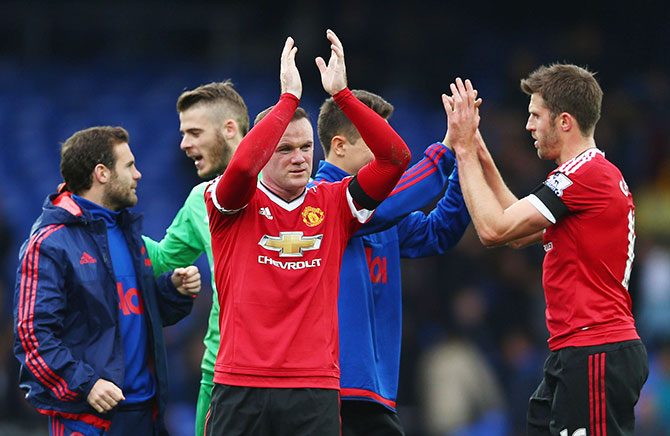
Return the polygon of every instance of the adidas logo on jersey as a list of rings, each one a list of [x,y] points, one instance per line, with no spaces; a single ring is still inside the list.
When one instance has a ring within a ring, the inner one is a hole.
[[[272,220],[274,219],[269,209],[269,207],[261,207],[259,211],[259,214],[265,216],[267,219]]]
[[[97,259],[93,258],[91,255],[84,251],[80,259],[80,264],[89,264],[96,263],[97,261]]]

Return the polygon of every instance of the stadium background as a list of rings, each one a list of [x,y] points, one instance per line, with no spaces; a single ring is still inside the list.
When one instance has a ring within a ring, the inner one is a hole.
[[[602,118],[596,130],[596,142],[623,172],[636,200],[637,234],[636,259],[630,288],[639,328],[649,349],[651,373],[638,409],[638,436],[669,434],[670,418],[670,86],[668,11],[660,2],[557,3],[511,2],[456,4],[441,1],[364,3],[356,0],[327,3],[299,0],[283,6],[271,2],[144,1],[128,2],[87,2],[3,1],[0,6],[0,273],[0,435],[46,435],[46,421],[27,406],[16,385],[18,366],[12,354],[11,307],[19,244],[25,239],[45,197],[59,184],[59,144],[76,130],[99,124],[122,125],[131,133],[131,144],[141,173],[138,210],[145,214],[145,233],[159,239],[194,184],[199,183],[191,163],[181,152],[175,101],[181,91],[211,81],[231,78],[248,104],[251,118],[278,98],[278,59],[285,36],[293,36],[299,49],[297,58],[304,85],[302,104],[315,120],[324,97],[313,57],[329,55],[324,29],[333,27],[344,43],[350,87],[378,92],[397,107],[391,123],[411,146],[415,162],[427,145],[444,137],[445,119],[439,96],[456,76],[471,77],[483,98],[481,129],[507,183],[521,197],[543,179],[553,163],[538,161],[525,128],[528,98],[519,91],[519,79],[541,64],[564,60],[594,69],[605,93]],[[471,228],[456,249],[444,256],[403,262],[404,329],[399,410],[408,435],[522,435],[527,398],[540,380],[542,363],[547,354],[541,283],[541,249],[483,249]],[[191,317],[166,330],[171,372],[170,426],[176,436],[191,434],[209,292],[207,265],[200,259],[205,286]],[[323,155],[317,148],[315,162]]]

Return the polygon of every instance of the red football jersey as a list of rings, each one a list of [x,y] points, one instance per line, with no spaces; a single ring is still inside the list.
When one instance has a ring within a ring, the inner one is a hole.
[[[258,182],[257,188],[247,206],[236,212],[224,210],[215,199],[217,179],[210,184],[205,195],[209,216],[215,275],[220,305],[220,346],[216,361],[214,382],[223,384],[254,387],[293,388],[305,387],[339,389],[339,346],[337,304],[341,259],[348,240],[371,215],[372,211],[356,209],[347,189],[350,179],[341,182],[320,184],[305,191],[301,197],[287,203]]]
[[[543,267],[543,284],[545,293],[547,326],[550,333],[549,348],[554,350],[569,346],[589,346],[640,338],[635,329],[628,286],[634,255],[635,232],[633,198],[619,170],[606,159],[602,151],[592,148],[565,163],[550,173],[542,186],[528,197],[537,209],[555,224],[546,228],[543,237],[545,256]]]

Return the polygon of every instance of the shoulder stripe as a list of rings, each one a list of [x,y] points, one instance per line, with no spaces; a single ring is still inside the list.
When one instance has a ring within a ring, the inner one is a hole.
[[[427,157],[426,156],[416,165],[404,173],[398,183],[398,185],[404,183],[421,172],[424,171],[427,166],[434,167],[435,165],[445,153],[446,149],[436,144],[432,144],[428,149],[426,153]]]
[[[26,356],[25,360],[27,366],[35,376],[59,398],[66,401],[72,401],[79,395],[71,391],[63,378],[55,374],[39,353],[39,343],[35,334],[34,325],[34,309],[37,291],[39,264],[39,252],[41,243],[56,231],[64,227],[64,225],[50,225],[41,230],[30,239],[22,264],[22,276],[20,286],[17,331]]]
[[[394,189],[389,195],[394,195],[410,187],[437,171],[437,164],[446,151],[446,149],[435,144],[434,144],[429,147],[428,157],[424,157],[421,162],[403,175]]]
[[[437,167],[433,167],[428,171],[423,173],[418,177],[408,182],[401,185],[397,185],[394,189],[389,195],[390,196],[394,195],[401,192],[417,183],[437,171]]]
[[[603,153],[596,149],[591,149],[593,150],[588,150],[576,157],[566,162],[557,169],[557,171],[569,175],[574,173],[586,163],[590,161],[599,154]]]

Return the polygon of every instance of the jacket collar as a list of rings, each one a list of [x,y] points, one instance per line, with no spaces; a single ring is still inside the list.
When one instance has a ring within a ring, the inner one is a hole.
[[[34,231],[47,225],[60,224],[70,225],[71,224],[80,224],[84,225],[95,220],[91,213],[87,210],[80,207],[71,197],[71,193],[66,191],[50,194],[45,200],[42,207],[42,213],[33,225],[32,230]],[[132,226],[141,218],[141,214],[136,214],[124,209],[121,212],[118,222],[121,227]]]
[[[337,166],[324,160],[319,162],[319,166],[316,174],[314,178],[316,182],[321,181],[325,181],[332,182],[339,181],[351,175]]]

